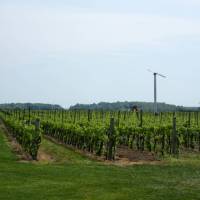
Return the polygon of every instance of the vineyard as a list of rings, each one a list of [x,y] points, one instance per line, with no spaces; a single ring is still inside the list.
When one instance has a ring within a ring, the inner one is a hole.
[[[33,111],[29,110],[2,110],[0,116],[16,140],[22,145],[23,149],[31,155],[33,159],[37,159],[37,152],[41,142],[42,134],[52,138],[59,142],[71,146],[76,149],[84,150],[90,153],[108,160],[114,160],[116,157],[117,147],[123,147],[134,151],[149,152],[161,156],[166,154],[179,155],[183,150],[200,151],[200,137],[199,114],[198,112],[161,113],[157,116],[151,113],[135,112],[130,112],[90,111],[83,111],[79,110],[75,111],[67,111],[63,110],[59,111],[55,110],[47,111]]]

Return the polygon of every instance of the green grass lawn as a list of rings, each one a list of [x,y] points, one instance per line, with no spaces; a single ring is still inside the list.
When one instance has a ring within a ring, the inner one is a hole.
[[[166,164],[156,165],[147,165],[123,167],[112,166],[104,165],[100,163],[92,161],[72,151],[43,139],[42,149],[53,156],[55,162],[49,163],[27,163],[19,162],[8,146],[7,140],[2,131],[0,131],[0,200],[29,200],[33,199],[38,200],[96,200],[149,200],[153,199],[160,200],[166,199],[173,200],[196,200],[200,199],[200,157],[198,154],[192,155],[186,155],[178,159],[167,159]]]

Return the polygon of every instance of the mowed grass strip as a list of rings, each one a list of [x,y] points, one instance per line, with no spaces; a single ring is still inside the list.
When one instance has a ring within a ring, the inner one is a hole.
[[[200,199],[200,161],[198,155],[185,158],[175,159],[168,159],[168,164],[160,165],[147,165],[122,167],[103,165],[102,163],[94,162],[76,153],[61,146],[50,142],[45,139],[42,144],[42,151],[52,155],[54,159],[54,163],[41,163],[27,162],[25,163],[17,161],[14,154],[12,154],[3,132],[0,130],[0,199],[5,200],[25,200],[29,199],[44,200],[127,200],[159,200],[165,199],[176,200],[196,200]]]
[[[9,143],[8,139],[5,134],[3,130],[3,127],[1,123],[0,124],[0,163],[8,162],[12,161],[16,161],[17,157],[16,158],[15,154],[12,153],[12,148],[8,145]]]
[[[86,164],[94,164],[98,161],[94,162],[96,161],[90,159],[84,155],[82,155],[79,153],[78,153],[71,149],[69,149],[60,144],[55,143],[45,138],[42,138],[42,143],[39,150],[39,156],[40,154],[40,153],[45,155],[46,153],[47,157],[46,162],[44,158],[44,162],[42,160],[38,162],[41,163],[43,163],[64,164]],[[50,159],[47,158],[49,157]]]

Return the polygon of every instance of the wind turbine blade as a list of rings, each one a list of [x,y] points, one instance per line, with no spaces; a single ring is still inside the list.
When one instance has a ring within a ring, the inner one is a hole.
[[[158,73],[156,74],[164,78],[168,78],[167,77],[161,74]]]
[[[154,73],[152,70],[148,69],[146,70],[152,73]]]

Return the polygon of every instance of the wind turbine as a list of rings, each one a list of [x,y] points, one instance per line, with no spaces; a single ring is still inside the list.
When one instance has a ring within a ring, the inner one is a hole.
[[[156,115],[158,113],[157,100],[157,75],[163,78],[165,78],[167,77],[159,73],[155,72],[151,71],[153,70],[148,69],[147,71],[150,71],[148,72],[153,73],[154,79],[154,114]]]

